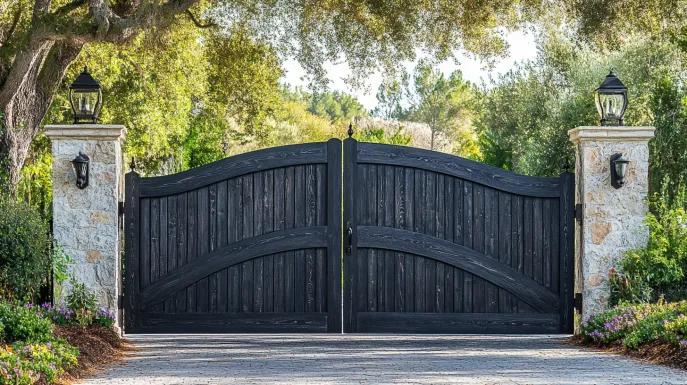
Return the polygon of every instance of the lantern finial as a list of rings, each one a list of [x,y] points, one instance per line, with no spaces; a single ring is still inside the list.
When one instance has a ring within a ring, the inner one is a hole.
[[[352,123],[350,123],[349,126],[347,133],[350,139],[351,137],[352,139],[352,137],[354,133],[352,126]]]
[[[136,170],[136,165],[135,158],[132,156],[130,164],[130,170],[131,172],[135,172]]]

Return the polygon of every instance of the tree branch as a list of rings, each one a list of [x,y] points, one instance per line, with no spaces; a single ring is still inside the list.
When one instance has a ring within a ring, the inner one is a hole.
[[[15,31],[22,14],[23,10],[23,5],[19,4],[18,8],[13,17],[12,22],[6,36],[5,37],[4,41],[0,42],[0,48],[1,48],[7,44],[10,40],[14,32]]]
[[[78,0],[71,3],[65,5],[55,10],[54,15],[59,16],[65,15],[73,11],[86,4],[87,4],[87,0]]]
[[[214,23],[203,24],[198,20],[196,18],[193,14],[189,9],[186,9],[185,13],[187,14],[196,27],[203,29],[215,27],[218,25]]]

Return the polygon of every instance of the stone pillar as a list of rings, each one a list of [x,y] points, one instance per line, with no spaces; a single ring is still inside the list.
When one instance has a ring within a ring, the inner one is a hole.
[[[121,289],[121,243],[118,213],[118,203],[123,200],[123,182],[121,142],[126,132],[126,127],[119,125],[78,124],[80,125],[49,125],[45,127],[47,136],[52,140],[53,164],[53,225],[55,241],[71,259],[69,270],[70,274],[95,294],[101,306],[116,312],[119,320],[118,299]],[[81,190],[76,185],[76,179],[71,162],[81,151],[90,157],[89,185]],[[63,297],[72,290],[67,281],[63,291]],[[57,304],[64,304],[64,298],[56,298]]]
[[[643,224],[648,208],[647,204],[649,156],[648,142],[654,135],[654,127],[579,127],[569,131],[570,139],[577,146],[576,163],[576,203],[582,205],[582,222],[576,226],[576,276],[575,293],[582,293],[582,319],[586,319],[589,315],[608,308],[610,288],[607,282],[609,271],[627,250],[644,246],[648,243],[648,228]],[[610,185],[610,157],[616,153],[622,153],[624,157],[630,161],[625,180],[625,185],[618,189]]]

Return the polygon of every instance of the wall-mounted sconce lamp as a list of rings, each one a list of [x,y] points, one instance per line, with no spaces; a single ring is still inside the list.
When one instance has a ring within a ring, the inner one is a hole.
[[[79,151],[79,155],[71,161],[74,171],[76,178],[76,186],[81,189],[83,189],[88,186],[89,176],[89,170],[90,158],[85,154]]]
[[[622,153],[617,153],[611,156],[610,161],[611,184],[614,188],[618,189],[625,184],[625,178],[628,167],[630,161],[622,157]]]

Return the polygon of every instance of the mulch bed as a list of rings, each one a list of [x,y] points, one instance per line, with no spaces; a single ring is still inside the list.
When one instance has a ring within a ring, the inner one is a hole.
[[[656,341],[643,345],[639,348],[633,350],[625,348],[620,342],[610,345],[601,345],[584,341],[583,336],[575,335],[568,340],[572,344],[600,351],[604,351],[624,355],[645,361],[654,364],[663,365],[680,369],[687,370],[687,351],[676,346]]]
[[[90,327],[85,329],[78,326],[55,326],[53,332],[54,336],[65,338],[69,344],[78,347],[80,353],[78,359],[78,364],[55,382],[60,385],[67,385],[81,378],[93,375],[96,371],[123,358],[126,352],[133,349],[115,330],[99,326]]]

